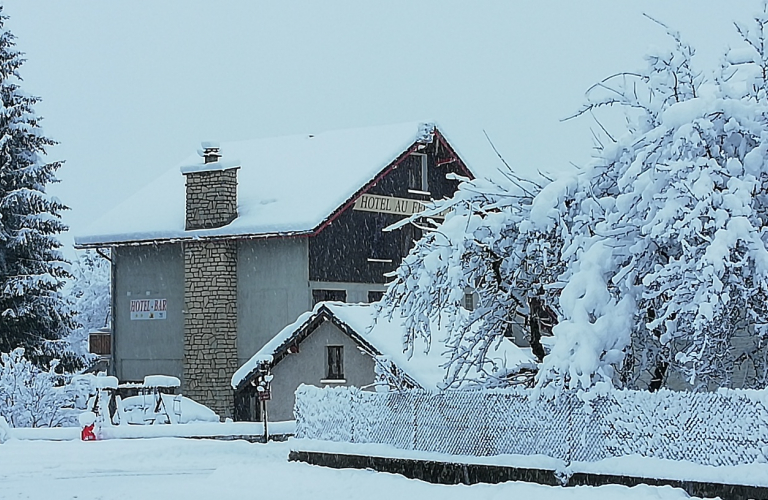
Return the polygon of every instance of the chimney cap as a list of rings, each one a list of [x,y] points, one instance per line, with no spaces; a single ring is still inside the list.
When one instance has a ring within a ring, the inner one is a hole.
[[[197,151],[203,158],[205,163],[213,163],[217,162],[222,155],[220,152],[220,147],[218,142],[210,141],[205,141],[201,143],[203,149]]]

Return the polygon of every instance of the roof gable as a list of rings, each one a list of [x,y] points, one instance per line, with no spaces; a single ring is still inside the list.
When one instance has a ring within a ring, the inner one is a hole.
[[[238,173],[238,217],[231,223],[221,228],[184,231],[185,190],[184,177],[176,165],[144,188],[108,212],[88,228],[84,234],[75,237],[76,247],[87,247],[199,238],[250,237],[311,234],[322,229],[323,225],[350,206],[354,199],[418,146],[420,141],[431,140],[436,136],[445,143],[441,134],[426,134],[435,127],[415,122],[403,124],[328,132],[314,135],[301,135],[221,144],[222,162],[238,162],[241,167]],[[201,161],[194,154],[180,164],[187,169]]]
[[[352,328],[333,314],[327,303],[322,302],[317,304],[313,310],[306,312],[299,316],[295,322],[285,327],[242,366],[237,371],[232,378],[232,387],[238,389],[248,382],[261,366],[267,364],[272,367],[281,361],[290,351],[291,347],[299,345],[326,321],[330,321],[341,331],[351,338],[359,347],[372,356],[377,356],[383,354]]]

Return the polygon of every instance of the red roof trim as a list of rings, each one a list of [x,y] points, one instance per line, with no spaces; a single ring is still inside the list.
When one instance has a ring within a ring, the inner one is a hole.
[[[416,142],[400,155],[396,160],[391,163],[373,179],[355,193],[339,208],[338,208],[315,229],[311,234],[313,236],[318,234],[355,203],[358,198],[376,184],[407,158],[410,154],[416,150],[419,143]]]

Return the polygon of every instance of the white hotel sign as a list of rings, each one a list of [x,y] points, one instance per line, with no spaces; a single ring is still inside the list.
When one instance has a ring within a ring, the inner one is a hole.
[[[405,216],[410,216],[415,213],[422,212],[425,208],[425,202],[417,200],[368,194],[364,194],[355,201],[353,209],[358,211],[362,211],[393,214]],[[435,217],[443,217],[441,215]]]
[[[130,301],[130,320],[153,320],[166,319],[167,299],[139,299]]]

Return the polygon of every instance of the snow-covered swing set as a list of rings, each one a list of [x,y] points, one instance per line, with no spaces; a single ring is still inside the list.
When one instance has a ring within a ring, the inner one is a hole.
[[[134,383],[118,384],[117,378],[112,376],[93,377],[93,388],[96,392],[88,399],[87,410],[79,418],[82,431],[82,440],[94,440],[98,437],[95,428],[124,424],[133,425],[176,424],[181,422],[182,406],[182,394],[173,394],[180,386],[180,381],[176,377],[160,375],[150,375],[140,384]],[[136,395],[123,397],[132,393]]]

